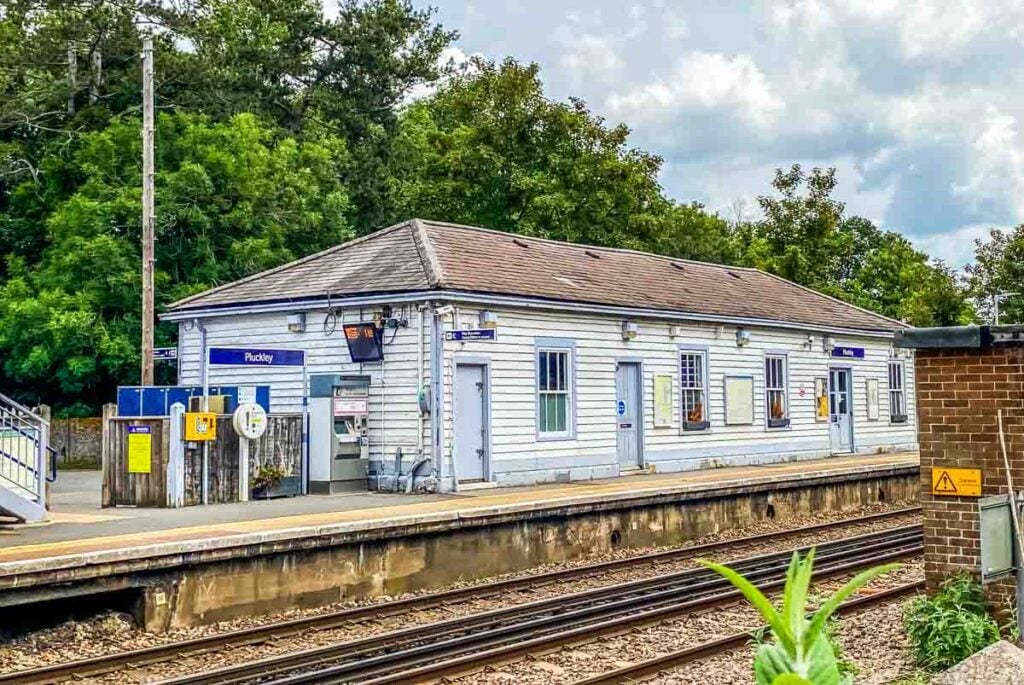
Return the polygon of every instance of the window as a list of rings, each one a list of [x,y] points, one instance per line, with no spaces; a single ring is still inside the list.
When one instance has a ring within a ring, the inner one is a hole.
[[[706,359],[706,353],[702,351],[682,351],[680,355],[681,425],[683,430],[706,430],[710,424],[706,406],[707,402]]]
[[[537,381],[538,387],[537,418],[538,432],[541,437],[570,437],[572,430],[571,403],[572,381],[572,349],[537,349]]]
[[[786,357],[781,355],[767,355],[765,359],[765,407],[768,427],[784,427],[789,425],[787,394]]]
[[[904,365],[902,361],[890,361],[888,365],[889,409],[891,423],[906,423],[907,419]]]

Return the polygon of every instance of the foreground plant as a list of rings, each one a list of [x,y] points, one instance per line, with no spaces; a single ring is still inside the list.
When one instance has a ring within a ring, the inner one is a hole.
[[[852,682],[852,675],[841,676],[835,650],[828,636],[827,622],[843,601],[876,577],[897,568],[898,563],[875,567],[857,575],[825,601],[809,619],[807,613],[808,590],[812,576],[815,551],[813,547],[803,559],[795,551],[788,569],[780,612],[755,585],[735,571],[725,566],[704,560],[700,562],[727,578],[761,614],[769,626],[773,640],[758,647],[754,662],[757,685],[845,685]]]

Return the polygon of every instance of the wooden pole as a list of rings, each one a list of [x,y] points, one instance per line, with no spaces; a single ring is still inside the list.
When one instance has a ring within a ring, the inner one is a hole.
[[[1009,494],[1009,499],[1016,551],[1016,601],[1018,630],[1024,630],[1024,538],[1022,538],[1021,525],[1018,510],[1018,502],[1014,486],[1003,427],[1002,410],[997,411],[998,432]]]
[[[142,61],[143,89],[143,133],[142,226],[142,306],[141,385],[154,385],[153,356],[155,315],[154,310],[154,166],[154,104],[153,81],[153,41],[149,35],[143,38]]]

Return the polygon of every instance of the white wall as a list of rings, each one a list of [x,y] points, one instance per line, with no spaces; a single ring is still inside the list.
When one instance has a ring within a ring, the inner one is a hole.
[[[341,324],[371,319],[373,309],[352,309],[340,312],[336,329],[331,334],[324,329],[325,311],[307,311],[307,327],[305,333],[289,333],[286,322],[287,313],[224,316],[205,320],[208,347],[244,347],[305,350],[308,374],[363,374],[371,376],[369,430],[370,459],[392,464],[396,448],[402,447],[406,465],[416,457],[418,417],[416,363],[419,316],[415,305],[395,305],[393,315],[408,318],[409,328],[384,331],[385,361],[374,363],[352,363],[343,336]],[[271,388],[271,412],[301,412],[303,393],[301,367],[244,367],[210,366],[209,384],[269,384]],[[200,332],[183,323],[179,328],[179,384],[198,385],[202,384]],[[429,312],[423,321],[424,359],[423,372],[424,384],[429,380]],[[429,426],[425,426],[424,449],[429,451]]]
[[[888,414],[887,362],[890,356],[889,341],[870,337],[835,337],[836,344],[866,348],[865,360],[835,360],[823,352],[821,334],[816,334],[813,349],[806,349],[807,332],[751,328],[751,343],[742,349],[735,344],[735,326],[687,325],[683,336],[670,337],[668,322],[640,321],[638,339],[625,343],[621,337],[621,318],[495,309],[499,316],[497,342],[445,343],[446,414],[444,423],[446,451],[450,453],[452,436],[451,385],[454,358],[465,356],[490,359],[492,379],[492,478],[509,483],[553,479],[566,472],[573,479],[617,474],[615,363],[618,358],[640,359],[643,363],[645,462],[660,471],[775,460],[781,458],[825,456],[830,453],[828,422],[815,421],[814,378],[826,376],[831,362],[853,366],[854,441],[857,451],[914,447],[913,360],[906,359],[909,424],[890,425]],[[534,344],[537,336],[574,339],[576,346],[576,438],[541,442],[536,441]],[[678,347],[689,344],[708,347],[710,431],[697,433],[680,431]],[[784,352],[788,355],[790,427],[782,429],[765,428],[763,360],[765,352]],[[750,374],[755,382],[755,415],[753,425],[725,426],[724,376]],[[653,375],[670,374],[673,378],[673,426],[654,429]],[[878,378],[880,414],[877,421],[867,421],[865,378]],[[477,310],[459,310],[461,328],[477,327]],[[450,316],[444,328],[453,328]]]

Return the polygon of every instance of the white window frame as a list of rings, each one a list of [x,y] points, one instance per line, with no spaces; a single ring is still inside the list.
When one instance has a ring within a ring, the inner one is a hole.
[[[763,360],[764,396],[765,426],[770,429],[785,428],[790,425],[790,411],[788,387],[789,378],[788,373],[788,355],[781,353],[766,353]],[[777,393],[781,393],[783,408],[783,417],[774,419],[771,414],[772,398]],[[781,378],[777,378],[769,366],[778,361]]]
[[[887,366],[887,381],[889,404],[889,421],[893,424],[904,424],[908,422],[908,415],[906,385],[906,372],[904,360],[890,359]],[[897,401],[902,412],[894,411]],[[894,387],[894,380],[898,383],[898,387]]]
[[[680,412],[680,432],[693,432],[704,431],[710,429],[708,362],[708,352],[706,348],[698,348],[681,346],[678,350],[679,388]],[[685,372],[684,361],[686,357],[696,358],[696,368],[700,381],[700,386],[684,385]],[[692,409],[687,400],[694,393],[699,393],[703,407],[701,421],[693,422],[688,419],[688,413]]]
[[[536,439],[540,441],[557,440],[570,440],[575,438],[576,425],[575,406],[575,373],[576,369],[575,346],[572,341],[549,339],[539,339],[535,347],[534,357],[535,365],[535,388],[536,406],[535,410],[536,432]],[[542,395],[565,395],[566,415],[565,431],[542,431],[541,417]],[[549,378],[548,388],[541,388],[541,355],[553,354],[564,355],[566,366],[564,376],[566,388],[562,389],[551,389]]]

